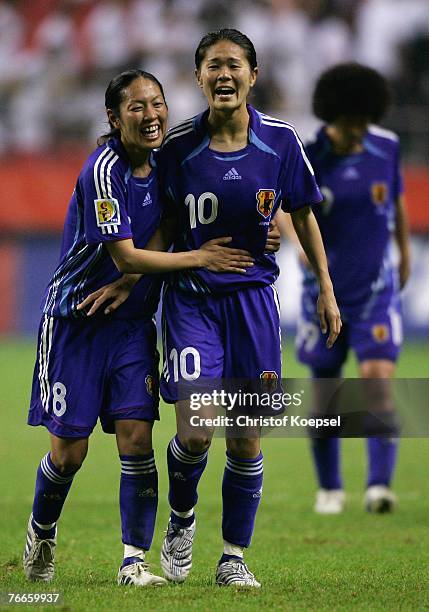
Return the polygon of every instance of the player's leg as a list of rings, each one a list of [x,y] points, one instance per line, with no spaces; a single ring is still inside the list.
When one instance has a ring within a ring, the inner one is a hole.
[[[192,384],[201,392],[204,388],[200,383],[201,379],[208,381],[221,378],[223,365],[223,349],[220,342],[215,313],[208,299],[181,294],[170,289],[164,294],[163,330],[164,365],[161,391],[165,400],[176,405],[177,434],[171,440],[167,448],[167,462],[169,478],[169,500],[171,511],[169,522],[161,553],[161,564],[165,575],[170,581],[183,582],[187,577],[192,565],[192,547],[196,526],[194,509],[198,499],[198,485],[207,463],[208,451],[213,433],[213,429],[209,427],[190,427],[190,416],[197,413],[191,411],[188,399]]]
[[[314,399],[315,403],[312,409],[313,416],[325,414],[328,405],[332,408],[330,399],[334,394],[342,374],[342,366],[346,359],[348,346],[348,331],[347,324],[343,324],[340,335],[332,348],[327,350],[326,343],[326,336],[323,335],[311,309],[309,300],[303,300],[302,316],[299,321],[296,342],[296,348],[298,359],[310,367],[313,381]],[[319,488],[316,495],[314,511],[321,514],[336,514],[341,513],[344,507],[345,499],[341,474],[341,439],[328,433],[310,430],[312,454]]]
[[[75,475],[80,468],[87,453],[88,445],[88,439],[66,439],[50,434],[51,442],[51,450],[42,458],[37,471],[32,512],[28,523],[26,547],[24,553],[24,568],[26,576],[30,580],[50,581],[53,577],[57,529],[57,524]]]
[[[254,529],[256,516],[262,495],[263,473],[263,456],[261,451],[259,438],[226,438],[227,457],[222,486],[223,511],[222,516],[222,531],[224,543],[224,549],[217,568],[216,577],[217,584],[224,586],[235,585],[260,587],[260,584],[244,562],[244,551],[250,544]]]
[[[51,452],[43,457],[37,472],[32,518],[30,519],[24,556],[24,566],[27,577],[48,580],[53,577],[53,547],[50,555],[45,554],[46,544],[40,544],[40,540],[50,541],[55,545],[56,537],[56,524],[76,472],[81,465],[87,452],[88,438],[96,423],[100,409],[99,391],[102,379],[99,364],[103,359],[103,341],[95,325],[90,326],[84,321],[72,321],[44,316],[40,325],[37,354],[28,423],[33,426],[44,425],[51,434]],[[48,559],[46,573],[42,568],[44,559]],[[93,359],[89,346],[93,348],[97,357]]]
[[[309,433],[311,440],[311,449],[319,487],[314,507],[315,512],[322,514],[339,514],[344,510],[345,496],[341,471],[341,439],[333,435],[331,431],[316,430],[310,429]],[[311,371],[313,382],[313,395],[314,399],[313,416],[328,416],[326,409],[329,405],[329,415],[335,413],[335,406],[331,403],[341,379],[341,367],[319,368],[313,367]]]
[[[116,440],[121,464],[120,495],[120,507],[122,534],[122,541],[124,545],[124,559],[121,565],[120,574],[120,584],[136,584],[140,586],[160,586],[166,583],[164,579],[151,573],[145,561],[145,557],[150,548],[153,538],[158,502],[158,476],[152,444],[152,432],[153,422],[128,419],[115,421]]]
[[[192,548],[196,528],[195,509],[198,499],[198,485],[207,464],[208,452],[213,433],[213,428],[199,428],[191,433],[185,421],[189,421],[190,409],[188,400],[183,400],[176,403],[177,434],[172,439],[167,448],[167,462],[169,478],[169,492],[168,497],[171,509],[167,532],[161,551],[161,563],[165,576],[171,581],[182,582],[186,579],[192,566]]]
[[[227,453],[222,488],[223,511],[222,516],[222,531],[224,543],[224,549],[217,568],[216,580],[219,585],[237,585],[259,587],[260,584],[244,562],[244,552],[250,545],[262,493],[263,477],[263,455],[260,448],[259,431],[255,427],[250,435],[246,428],[241,431],[238,427],[226,437]],[[236,387],[235,379],[246,379],[251,386],[259,387],[258,383],[268,372],[273,379],[281,379],[281,356],[280,313],[277,292],[274,285],[260,288],[241,291],[224,298],[224,318],[226,331],[225,346],[225,383]],[[249,409],[255,417],[259,416],[260,407],[252,405]],[[247,407],[242,407],[242,411],[249,412]],[[264,325],[260,324],[263,315]]]
[[[369,317],[354,321],[350,329],[350,342],[358,357],[360,377],[364,380],[364,391],[367,395],[367,401],[369,408],[366,418],[368,461],[368,471],[367,488],[364,502],[367,510],[373,512],[387,512],[393,510],[397,498],[390,489],[397,458],[399,429],[396,422],[395,409],[389,382],[394,376],[396,363],[402,343],[402,325],[399,301],[393,296],[381,294]],[[383,430],[380,434],[380,422]]]
[[[115,433],[121,469],[119,498],[124,555],[118,574],[118,584],[143,586],[167,584],[165,580],[151,573],[146,562],[146,554],[150,548],[153,538],[158,502],[158,476],[152,444],[152,431],[154,421],[159,419],[158,404],[159,375],[158,366],[159,358],[156,347],[156,329],[153,321],[135,320],[116,320],[110,326],[113,349],[109,355],[105,401],[99,418],[105,433]]]
[[[395,363],[387,360],[365,360],[359,364],[360,377],[369,381],[374,381],[374,385],[369,389],[371,405],[377,405],[378,413],[369,415],[372,420],[373,417],[378,424],[380,418],[387,424],[389,431],[385,436],[371,435],[371,431],[368,431],[367,445],[368,467],[367,487],[365,497],[365,506],[368,511],[381,513],[392,511],[396,503],[396,497],[390,488],[397,459],[398,443],[398,432],[395,420],[395,409],[389,386],[386,382],[394,377]],[[368,428],[371,429],[371,423],[368,423]]]

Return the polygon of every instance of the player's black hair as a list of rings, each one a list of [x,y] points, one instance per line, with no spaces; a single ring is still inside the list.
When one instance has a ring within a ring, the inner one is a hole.
[[[253,44],[249,38],[246,35],[235,29],[224,28],[217,31],[207,33],[200,41],[195,53],[195,64],[197,69],[199,69],[206,53],[208,48],[222,40],[228,40],[239,46],[243,49],[252,70],[257,67],[257,61],[256,52]]]
[[[140,69],[130,69],[115,76],[110,82],[105,93],[105,108],[112,110],[115,115],[119,117],[119,107],[124,98],[124,91],[136,78],[143,78],[154,82],[160,90],[165,103],[166,101],[164,91],[162,86],[158,79],[152,74]],[[109,119],[110,132],[102,135],[97,140],[98,145],[104,144],[107,140],[120,134],[120,130],[114,127],[113,123]]]
[[[387,81],[382,75],[372,68],[355,63],[343,63],[335,66],[322,73],[316,84],[312,102],[314,115],[323,121],[329,123],[334,121],[341,116],[350,117],[355,116],[368,117],[371,122],[377,123],[385,114],[390,102],[390,91]]]

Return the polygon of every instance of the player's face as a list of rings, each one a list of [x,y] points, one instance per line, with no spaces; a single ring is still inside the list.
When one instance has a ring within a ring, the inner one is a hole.
[[[207,99],[211,110],[231,111],[239,108],[246,104],[246,100],[250,90],[256,82],[257,74],[257,68],[252,70],[246,56],[244,49],[229,40],[222,40],[207,49],[200,67],[196,72],[197,80]]]
[[[351,153],[359,151],[362,147],[363,141],[371,119],[365,116],[341,116],[332,124],[337,134],[338,144],[340,148],[344,150],[345,153]]]
[[[112,118],[114,125],[120,129],[122,142],[126,148],[131,148],[135,150],[151,150],[160,147],[166,131],[168,114],[166,103],[158,86],[155,82],[144,78],[136,78],[123,92],[123,99],[119,108],[119,117],[115,117],[110,110],[108,118]]]

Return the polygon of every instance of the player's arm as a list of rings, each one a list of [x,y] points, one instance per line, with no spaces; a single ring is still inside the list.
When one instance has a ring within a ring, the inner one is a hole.
[[[318,225],[311,208],[307,206],[291,212],[292,223],[300,243],[317,278],[319,285],[319,296],[317,306],[321,329],[323,333],[327,332],[329,327],[329,334],[326,345],[330,349],[341,331],[341,319],[328,269],[327,261],[322,239]]]
[[[408,219],[407,214],[404,196],[399,194],[395,202],[396,219],[395,238],[398,246],[399,254],[399,269],[400,285],[401,289],[405,286],[410,274],[410,240]]]
[[[77,310],[81,311],[89,308],[85,315],[90,316],[96,313],[101,306],[108,303],[104,310],[104,314],[109,314],[116,310],[129,296],[133,288],[143,275],[140,274],[124,274],[117,280],[109,284],[104,286],[88,295],[84,301],[77,306]]]
[[[281,244],[281,231],[279,225],[278,219],[281,214],[283,214],[282,211],[278,210],[274,218],[270,221],[269,230],[267,234],[267,240],[265,246],[265,252],[271,253],[275,253],[279,251]]]
[[[157,274],[178,271],[186,269],[205,268],[211,271],[220,272],[232,272],[245,273],[247,268],[253,264],[253,260],[250,254],[245,250],[230,248],[225,245],[232,241],[232,237],[224,237],[211,240],[202,245],[200,249],[186,252],[175,253],[154,251],[135,248],[132,239],[105,243],[110,255],[119,271],[123,273]]]
[[[300,260],[306,267],[310,267],[310,264],[306,255],[302,247],[295,230],[293,224],[292,219],[290,214],[281,210],[276,214],[276,219],[280,232],[281,236],[291,243],[295,248],[297,253]]]
[[[217,272],[232,272],[245,273],[247,268],[253,265],[253,260],[248,252],[240,249],[235,249],[224,246],[231,241],[231,237],[213,239],[207,242],[198,250],[180,253],[168,253],[144,249],[136,249],[131,239],[106,243],[107,248],[116,266],[124,274],[116,281],[104,286],[89,295],[78,305],[77,310],[89,309],[86,316],[91,316],[104,304],[109,301],[104,313],[109,314],[118,308],[128,297],[134,286],[144,273],[164,273],[178,270],[203,267],[209,270]],[[159,247],[168,248],[168,241],[157,230],[150,241],[151,248]]]

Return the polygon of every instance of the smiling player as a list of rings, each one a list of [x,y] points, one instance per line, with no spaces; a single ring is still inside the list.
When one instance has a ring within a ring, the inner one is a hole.
[[[31,580],[49,581],[53,578],[57,523],[73,480],[87,453],[89,437],[99,417],[104,431],[115,434],[121,463],[120,502],[124,559],[118,574],[118,584],[165,585],[165,579],[151,574],[144,559],[152,541],[158,498],[158,479],[152,447],[152,423],[158,419],[158,355],[156,347],[156,330],[152,319],[158,305],[161,280],[156,276],[129,276],[126,281],[135,287],[130,298],[117,309],[118,302],[111,306],[115,312],[109,317],[87,318],[77,307],[87,295],[105,284],[120,278],[122,272],[157,273],[192,267],[208,266],[217,271],[244,271],[252,260],[245,252],[220,246],[229,239],[214,240],[198,251],[172,254],[143,250],[159,225],[162,211],[162,201],[153,151],[161,146],[167,123],[167,108],[161,84],[153,75],[140,70],[132,70],[120,74],[111,81],[106,91],[105,104],[111,132],[99,140],[100,146],[91,154],[78,178],[66,217],[60,261],[45,294],[28,424],[44,425],[50,433],[51,449],[43,458],[38,468],[32,514],[29,521],[24,559],[25,574]]]

